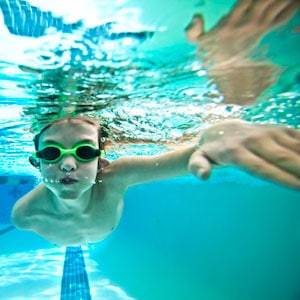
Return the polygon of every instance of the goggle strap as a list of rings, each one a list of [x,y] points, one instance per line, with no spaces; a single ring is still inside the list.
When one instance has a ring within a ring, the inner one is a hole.
[[[104,158],[105,156],[105,150],[100,150],[100,155],[99,156],[100,158]]]

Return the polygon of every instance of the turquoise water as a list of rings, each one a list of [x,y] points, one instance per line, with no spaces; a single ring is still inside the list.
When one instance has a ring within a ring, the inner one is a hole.
[[[11,228],[10,210],[16,200],[35,186],[41,179],[39,173],[28,164],[28,156],[33,150],[32,139],[36,124],[54,115],[79,112],[102,117],[110,129],[112,143],[107,155],[110,160],[126,154],[152,154],[165,151],[171,142],[179,143],[182,137],[195,137],[199,131],[222,119],[236,117],[255,122],[266,122],[300,128],[299,99],[299,35],[291,35],[290,30],[299,22],[299,13],[281,29],[266,36],[261,44],[269,46],[266,55],[286,70],[266,96],[254,105],[247,107],[222,103],[222,95],[209,80],[200,60],[195,57],[195,47],[185,42],[183,31],[194,12],[202,12],[206,20],[206,30],[211,29],[235,2],[181,1],[117,1],[113,4],[109,1],[88,1],[74,3],[63,6],[53,2],[53,6],[45,1],[29,1],[46,11],[54,11],[56,16],[64,16],[71,23],[83,18],[89,27],[117,19],[121,25],[118,32],[146,32],[154,37],[144,39],[135,35],[129,39],[104,40],[94,47],[87,38],[82,44],[82,31],[73,35],[60,33],[40,38],[22,37],[8,33],[1,14],[0,21],[0,84],[0,142],[0,300],[40,299],[60,299],[65,249],[51,244],[32,233]],[[125,197],[125,209],[120,225],[108,239],[100,243],[82,246],[92,299],[190,300],[298,300],[300,296],[300,211],[299,192],[255,178],[233,167],[215,171],[210,181],[202,182],[190,176],[138,186],[129,190]],[[34,69],[35,72],[24,71],[24,67]]]
[[[92,299],[210,299],[214,300],[233,299],[299,299],[300,260],[299,253],[300,249],[299,192],[267,183],[231,169],[216,174],[210,182],[200,183],[191,177],[144,185],[129,190],[125,198],[125,211],[120,224],[114,233],[104,242],[84,247],[85,261],[89,278]],[[64,256],[64,249],[55,247],[31,233],[12,230],[1,236],[1,268],[2,272],[1,289],[1,299],[24,299],[25,292],[27,299],[58,299]],[[15,186],[8,186],[10,193]],[[2,188],[1,195],[6,195]],[[21,184],[18,188],[26,187]]]

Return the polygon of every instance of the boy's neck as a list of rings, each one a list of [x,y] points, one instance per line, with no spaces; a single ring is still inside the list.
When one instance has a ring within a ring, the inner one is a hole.
[[[51,198],[50,196],[51,202],[51,203],[55,211],[60,212],[81,213],[86,212],[90,204],[91,195],[92,193],[92,189],[89,189],[78,197],[78,198],[74,199],[60,198],[51,192]]]

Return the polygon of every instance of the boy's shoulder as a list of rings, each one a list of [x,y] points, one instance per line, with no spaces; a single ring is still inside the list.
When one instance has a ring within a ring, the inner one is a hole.
[[[24,229],[30,229],[32,222],[31,218],[35,217],[35,213],[42,205],[42,203],[46,196],[47,191],[43,184],[41,184],[26,194],[17,201],[14,206],[12,210],[11,216],[12,222],[17,228]]]

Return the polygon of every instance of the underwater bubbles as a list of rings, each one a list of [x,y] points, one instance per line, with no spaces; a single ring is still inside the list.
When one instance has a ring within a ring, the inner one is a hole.
[[[300,129],[300,97],[299,93],[283,93],[285,94],[280,94],[266,101],[262,101],[252,106],[245,109],[244,112],[243,119],[252,122],[264,123],[281,125],[291,127],[296,129]]]

